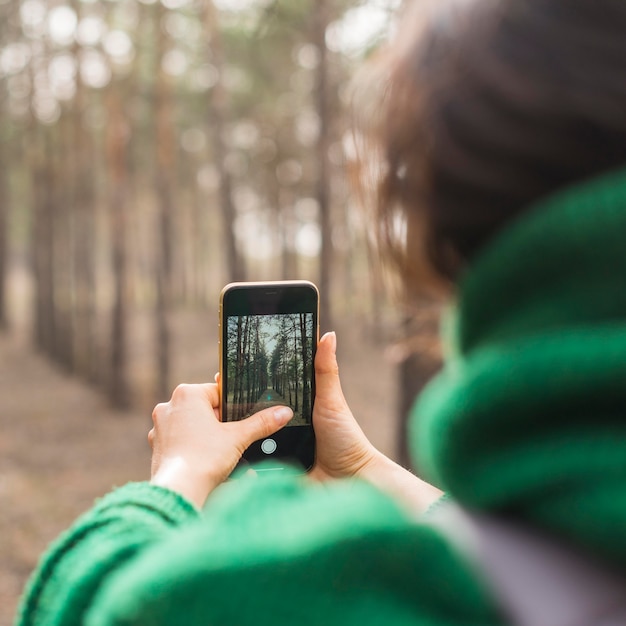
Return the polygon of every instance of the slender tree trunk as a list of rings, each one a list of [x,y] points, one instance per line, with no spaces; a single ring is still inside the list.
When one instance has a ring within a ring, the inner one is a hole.
[[[74,243],[73,272],[75,279],[74,322],[75,329],[73,350],[76,371],[87,380],[95,381],[97,377],[97,360],[95,354],[95,299],[96,277],[94,252],[95,244],[93,169],[93,152],[88,133],[84,126],[85,89],[78,71],[76,81],[76,92],[73,104],[72,117],[73,135],[72,140],[73,156],[72,163],[73,167],[72,202],[74,213]],[[73,0],[72,6],[80,20],[82,3],[77,0]],[[73,47],[74,57],[79,58],[80,48],[77,42]]]
[[[0,115],[5,121],[0,130],[0,331],[8,330],[7,292],[9,237],[8,229],[10,201],[8,191],[8,172],[9,164],[8,155],[9,135],[11,131],[6,110],[8,96],[6,78],[0,81]],[[18,7],[10,6],[15,3],[10,3],[1,8],[0,17],[0,45],[4,45],[8,29],[7,21],[9,9],[14,10]]]
[[[233,397],[232,401],[234,406],[241,401],[239,394],[239,377],[243,369],[242,337],[243,331],[243,320],[242,316],[238,316],[237,321],[236,357],[236,366],[234,370],[235,376],[234,380],[230,381],[229,386],[233,391]]]
[[[54,353],[54,345],[57,323],[54,288],[54,244],[53,229],[54,225],[52,177],[49,166],[45,158],[47,134],[39,133],[35,121],[31,119],[29,130],[29,161],[31,165],[31,176],[33,192],[32,201],[33,228],[31,235],[31,248],[32,252],[35,284],[35,318],[34,338],[37,348],[52,358]]]
[[[74,250],[75,228],[71,203],[71,149],[70,142],[71,136],[70,121],[67,113],[63,113],[57,123],[50,129],[54,142],[47,145],[48,150],[46,161],[51,172],[52,197],[54,204],[54,255],[55,306],[57,317],[57,324],[55,337],[54,358],[69,372],[74,374],[75,366],[73,349],[74,343],[74,297],[75,293],[73,256]]]
[[[330,115],[328,99],[328,68],[327,49],[325,39],[326,31],[329,21],[329,11],[328,0],[317,0],[314,4],[314,42],[319,52],[319,63],[317,68],[316,87],[315,92],[317,97],[316,106],[320,124],[319,129],[319,135],[316,148],[317,163],[316,197],[318,202],[320,214],[320,226],[322,241],[319,274],[319,288],[323,296],[320,300],[320,322],[323,329],[333,328],[331,308],[331,288],[332,242],[330,207],[330,192],[328,150],[330,141]]]
[[[295,197],[293,191],[289,189],[279,188],[278,193],[278,220],[281,238],[281,248],[282,280],[293,280],[297,278],[298,266],[298,261],[296,253],[293,246],[293,242],[297,225],[293,208],[295,201]]]
[[[0,331],[4,331],[8,329],[7,297],[8,249],[9,244],[8,227],[8,221],[9,203],[7,179],[7,161],[5,157],[6,151],[6,139],[3,135],[0,139]]]
[[[172,336],[170,315],[172,302],[172,291],[173,185],[175,142],[173,130],[173,120],[172,91],[169,79],[165,73],[161,63],[167,47],[166,34],[159,28],[157,34],[157,57],[158,63],[157,80],[155,88],[156,154],[155,187],[158,193],[158,216],[156,257],[156,307],[155,311],[157,368],[157,399],[166,399],[170,392],[171,350]],[[158,24],[162,24],[165,10],[160,4],[158,10]]]
[[[72,269],[72,244],[73,228],[71,210],[68,204],[67,187],[68,183],[66,166],[68,161],[66,134],[62,128],[66,120],[62,117],[55,126],[43,131],[46,138],[45,147],[46,187],[46,210],[51,226],[51,249],[52,253],[51,274],[54,316],[54,332],[52,338],[51,357],[69,372],[73,372],[72,333],[73,280]]]
[[[294,412],[298,413],[299,407],[299,393],[300,389],[299,382],[299,367],[298,334],[296,328],[295,318],[292,322],[291,331],[293,335],[293,363],[294,375],[293,377],[294,381],[295,402],[294,407]]]
[[[245,405],[246,399],[244,395],[244,382],[246,373],[249,339],[249,334],[250,316],[243,316],[242,339],[240,357],[240,368],[237,375],[236,383],[238,386],[238,404],[237,419],[241,418],[244,414],[245,410]]]
[[[308,367],[308,352],[306,326],[306,314],[300,313],[300,332],[303,374]],[[308,383],[308,377],[304,375],[303,400],[303,410],[308,409],[310,401],[310,389]]]
[[[224,56],[220,29],[218,21],[218,15],[212,0],[206,0],[205,5],[206,28],[209,39],[209,50],[212,64],[217,70],[217,80],[211,91],[212,96],[208,111],[207,123],[211,139],[213,162],[219,177],[219,194],[223,223],[223,238],[226,249],[227,271],[229,281],[244,281],[246,274],[244,261],[237,248],[235,234],[235,223],[236,213],[232,193],[232,177],[225,164],[227,152],[223,137],[224,130],[229,108],[228,95],[223,81],[224,65]]]
[[[54,337],[56,330],[56,317],[54,303],[54,294],[53,269],[54,263],[52,201],[52,185],[48,164],[46,160],[48,132],[42,132],[31,109],[29,115],[26,136],[26,154],[32,191],[31,200],[31,217],[32,225],[30,235],[31,262],[35,288],[33,342],[37,349],[52,358]],[[28,75],[32,85],[35,80],[34,62],[39,60],[39,52],[33,44],[31,51],[33,57],[28,66]]]
[[[123,112],[119,85],[109,88],[107,107],[109,112],[106,141],[110,187],[109,192],[112,241],[112,254],[111,259],[114,284],[114,299],[111,320],[109,398],[114,407],[124,409],[130,406],[131,399],[128,369],[128,301],[127,224],[128,162],[127,153],[128,129]]]
[[[204,198],[195,180],[190,182],[193,191],[192,206],[193,214],[192,218],[193,224],[193,229],[191,234],[193,249],[193,271],[192,275],[193,279],[192,288],[194,305],[206,305],[208,299],[207,295],[209,291],[207,284],[207,276],[211,275],[208,269],[209,265],[206,260],[207,253],[206,249],[207,247],[206,242],[210,240],[210,235],[205,216],[205,205]]]

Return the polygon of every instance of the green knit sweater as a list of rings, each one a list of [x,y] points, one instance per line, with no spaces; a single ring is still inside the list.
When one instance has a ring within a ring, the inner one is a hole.
[[[444,372],[429,386],[418,404],[418,420],[414,420],[411,440],[427,475],[469,507],[506,511],[561,534],[626,570],[626,309],[626,170],[621,170],[560,193],[544,201],[498,237],[479,258],[460,286],[459,302],[450,322],[450,359]]]
[[[458,305],[450,321],[451,353],[444,372],[425,391],[413,414],[412,446],[426,473],[467,506],[511,512],[565,536],[626,568],[626,413],[626,288],[626,241],[626,174],[614,174],[562,193],[537,206],[499,236],[474,264],[461,283]],[[409,519],[389,498],[355,479],[318,486],[292,474],[258,480],[242,478],[216,490],[201,515],[175,493],[145,484],[130,484],[105,497],[50,548],[32,578],[18,618],[19,625],[63,626],[198,625],[428,625],[501,626],[502,621],[471,567],[435,527]]]
[[[176,494],[142,483],[128,485],[105,497],[95,509],[85,515],[49,552],[32,581],[18,623],[23,625],[68,626],[83,624],[90,626],[194,626],[359,625],[458,624],[462,615],[464,624],[498,625],[485,596],[469,571],[435,530],[412,523],[390,500],[362,482],[342,481],[331,487],[317,485],[305,487],[301,477],[289,475],[276,478],[241,480],[223,487],[210,498],[205,514],[200,516]]]

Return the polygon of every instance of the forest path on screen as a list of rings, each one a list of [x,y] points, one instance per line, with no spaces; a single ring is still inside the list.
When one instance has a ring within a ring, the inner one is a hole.
[[[261,395],[253,407],[251,412],[255,413],[268,407],[280,405],[293,406],[285,398],[274,389],[268,387]],[[301,411],[294,412],[294,416],[287,426],[291,426],[306,425],[306,421],[302,415]]]

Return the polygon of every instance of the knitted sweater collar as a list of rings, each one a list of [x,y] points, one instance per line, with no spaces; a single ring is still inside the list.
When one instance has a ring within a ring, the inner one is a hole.
[[[452,353],[440,375],[431,383],[417,403],[411,423],[411,438],[418,466],[466,506],[510,512],[565,535],[626,567],[626,543],[621,539],[626,525],[626,172],[621,170],[559,193],[534,206],[506,230],[481,254],[460,284],[458,302],[450,321]]]

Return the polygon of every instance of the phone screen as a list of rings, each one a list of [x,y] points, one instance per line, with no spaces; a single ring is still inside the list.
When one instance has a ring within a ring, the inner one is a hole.
[[[275,405],[286,405],[292,408],[294,415],[287,427],[311,425],[312,403],[314,317],[312,312],[292,313],[229,315],[226,319],[226,385],[227,395],[225,399],[226,412],[225,421],[233,421],[243,419],[260,410]]]
[[[221,351],[222,417],[224,421],[242,420],[260,410],[276,405],[287,405],[293,410],[294,416],[287,426],[270,438],[253,444],[244,455],[244,460],[252,462],[269,458],[296,462],[308,469],[312,464],[314,456],[314,437],[312,425],[312,413],[315,391],[313,366],[318,334],[318,292],[313,284],[303,281],[283,283],[237,283],[227,286],[222,293],[221,312]]]

